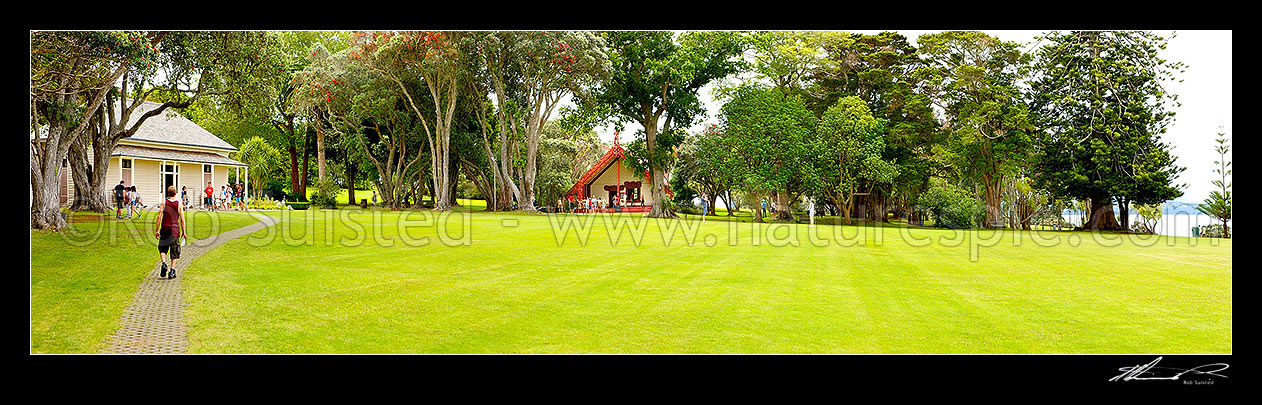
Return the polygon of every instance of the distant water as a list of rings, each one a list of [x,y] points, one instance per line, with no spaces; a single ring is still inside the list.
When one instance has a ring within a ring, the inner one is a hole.
[[[1216,224],[1221,224],[1221,221],[1213,217],[1198,213],[1178,212],[1176,213],[1165,213],[1158,222],[1156,231],[1158,235],[1192,237],[1192,227]],[[1076,226],[1082,226],[1082,214],[1072,213],[1074,214],[1063,214],[1065,220]],[[1138,221],[1139,217],[1137,213],[1131,211],[1130,220],[1132,225]],[[1233,227],[1233,220],[1229,220],[1228,225]]]

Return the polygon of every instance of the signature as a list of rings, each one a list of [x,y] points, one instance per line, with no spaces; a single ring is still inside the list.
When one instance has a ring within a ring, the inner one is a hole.
[[[1109,381],[1154,380],[1167,380],[1174,381],[1187,374],[1211,376],[1217,377],[1228,378],[1218,373],[1230,367],[1225,363],[1213,363],[1187,369],[1168,367],[1160,367],[1156,366],[1163,358],[1159,357],[1154,360],[1144,365],[1138,365],[1118,368],[1123,373],[1110,379]]]

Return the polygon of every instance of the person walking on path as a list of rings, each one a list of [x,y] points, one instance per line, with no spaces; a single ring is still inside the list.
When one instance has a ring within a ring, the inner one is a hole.
[[[133,194],[132,200],[134,205],[136,209],[137,214],[139,214],[141,209],[147,209],[147,205],[144,204],[142,200],[141,195],[136,187],[132,185],[131,189]]]
[[[377,204],[377,192],[374,190],[373,189],[372,196],[372,204],[375,208]]]
[[[217,207],[225,211],[229,209],[228,205],[229,197],[229,193],[226,185],[221,186],[217,201]]]
[[[180,256],[180,247],[185,236],[185,221],[183,208],[175,197],[177,193],[173,185],[166,189],[166,197],[156,218],[155,225],[155,236],[158,240],[158,248],[161,267],[160,278],[172,279],[176,277],[175,262]],[[168,255],[170,259],[169,268],[167,262]]]
[[[136,205],[136,195],[135,186],[131,186],[126,189],[125,198],[125,202],[127,206],[127,212],[126,219],[131,219],[133,212],[137,212]]]
[[[189,209],[189,202],[187,190],[187,186],[181,186],[180,194],[180,198],[182,205],[185,209]]]
[[[120,180],[120,183],[114,187],[114,197],[116,209],[116,219],[122,219],[122,210],[124,206],[125,180]]]

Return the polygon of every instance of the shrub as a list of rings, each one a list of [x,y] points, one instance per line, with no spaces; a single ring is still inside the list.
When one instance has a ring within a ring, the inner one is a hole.
[[[1073,229],[1074,225],[1064,219],[1061,209],[1050,205],[1042,205],[1031,220],[1031,225],[1051,227],[1058,227],[1062,229]]]
[[[317,180],[315,184],[316,188],[311,197],[310,203],[326,207],[335,207],[337,202],[337,197],[341,188],[333,178],[326,177],[325,179]]]
[[[701,211],[699,207],[696,207],[690,204],[689,205],[675,204],[674,210],[676,213],[694,215],[701,215]]]
[[[935,217],[934,226],[954,229],[971,228],[977,225],[984,216],[984,208],[981,202],[966,190],[943,181],[935,181],[921,197],[919,202]]]
[[[288,206],[278,200],[264,197],[262,198],[251,199],[248,204],[248,208],[254,210],[265,210],[288,209]]]
[[[1224,237],[1224,228],[1222,224],[1213,224],[1211,225],[1201,226],[1201,237],[1213,237],[1220,238]],[[1227,231],[1232,230],[1228,226]]]

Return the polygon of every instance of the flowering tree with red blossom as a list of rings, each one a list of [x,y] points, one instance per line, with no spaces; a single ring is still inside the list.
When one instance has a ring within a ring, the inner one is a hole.
[[[344,149],[370,162],[377,172],[373,182],[385,206],[398,210],[410,196],[416,195],[425,178],[419,164],[425,156],[426,143],[420,119],[407,104],[404,91],[393,81],[355,60],[356,49],[348,49],[331,55],[320,43],[311,48],[311,64],[295,75],[292,86],[294,90],[292,110],[297,114],[309,115],[316,111],[330,124],[332,130],[338,133]],[[406,90],[414,93],[420,91],[420,83],[414,80],[405,80]]]
[[[582,31],[471,32],[465,36],[465,44],[470,50],[476,75],[472,87],[476,96],[493,101],[496,124],[491,126],[483,109],[475,109],[482,131],[484,149],[499,187],[498,200],[488,204],[489,209],[509,208],[513,199],[519,201],[522,210],[532,211],[536,208],[530,203],[534,198],[540,138],[544,127],[562,98],[568,94],[581,94],[610,70],[604,50],[604,41],[593,33]],[[524,146],[524,159],[513,159],[514,155]],[[492,141],[499,146],[498,160],[492,150]],[[497,133],[493,139],[487,132],[493,128]]]
[[[467,71],[463,65],[463,53],[459,46],[462,33],[438,31],[403,31],[399,32],[356,32],[352,38],[352,45],[348,52],[348,63],[357,64],[395,84],[420,123],[430,150],[430,169],[435,201],[434,210],[449,211],[452,191],[450,171],[451,129],[458,101],[460,85]],[[416,99],[421,95],[406,83],[416,80],[429,94],[432,104],[423,110],[426,103],[418,103]]]

